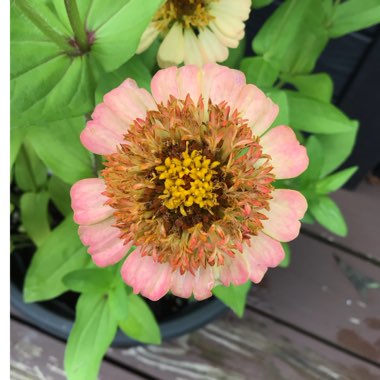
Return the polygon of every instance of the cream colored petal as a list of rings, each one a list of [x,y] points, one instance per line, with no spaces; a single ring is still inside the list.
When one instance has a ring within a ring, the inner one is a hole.
[[[184,61],[184,43],[183,28],[180,23],[175,23],[170,30],[164,39],[159,48],[157,55],[157,62],[161,68],[165,68],[173,65],[177,65]]]
[[[184,64],[194,64],[199,66],[203,65],[205,59],[202,55],[197,37],[192,29],[187,28],[184,32]]]
[[[202,53],[205,58],[209,62],[222,62],[228,58],[228,48],[221,43],[220,41],[210,29],[205,28],[199,32],[198,38]]]
[[[235,48],[237,47],[239,43],[239,39],[230,37],[220,30],[215,21],[212,21],[209,25],[209,26],[212,31],[223,45],[230,48]]]
[[[136,51],[136,54],[139,54],[149,48],[149,47],[157,37],[159,33],[159,32],[156,28],[152,22],[147,28],[142,35],[140,40],[139,45]]]
[[[212,15],[215,15],[215,10],[216,12],[225,13],[228,17],[232,16],[237,18],[243,21],[248,20],[251,6],[251,0],[233,0],[235,1],[227,0],[219,0],[219,1],[211,3],[209,8]]]

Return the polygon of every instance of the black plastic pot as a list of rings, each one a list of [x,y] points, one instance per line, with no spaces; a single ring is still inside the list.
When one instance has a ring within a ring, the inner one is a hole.
[[[49,301],[27,304],[23,302],[22,291],[22,286],[27,267],[29,263],[31,254],[26,252],[14,252],[11,257],[11,302],[12,308],[20,314],[26,320],[40,329],[56,337],[66,340],[72,327],[75,314],[75,302],[78,296],[76,293],[69,292],[64,295]],[[163,340],[167,340],[179,336],[186,334],[201,327],[224,313],[228,309],[225,305],[215,298],[211,298],[207,300],[199,302],[192,302],[172,296],[166,296],[161,301],[153,302],[148,301],[159,323]],[[113,347],[128,347],[141,344],[129,338],[119,330],[112,344]]]

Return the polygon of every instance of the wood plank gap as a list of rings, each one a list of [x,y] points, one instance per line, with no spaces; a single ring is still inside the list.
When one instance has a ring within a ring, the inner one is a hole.
[[[378,267],[380,267],[380,260],[375,257],[370,257],[366,254],[362,252],[359,252],[355,250],[350,248],[343,244],[335,241],[331,241],[329,238],[324,237],[317,233],[301,227],[301,233],[316,240],[341,250],[342,253],[346,253],[365,261]]]
[[[130,366],[125,364],[120,361],[116,361],[107,355],[104,356],[103,361],[107,362],[122,370],[126,370],[147,380],[161,380],[148,374],[134,367],[130,367]],[[37,326],[11,313],[11,319],[40,333],[58,341],[66,345],[66,340],[60,338],[50,334],[45,331]]]
[[[339,345],[335,343],[308,331],[301,328],[295,325],[273,315],[247,304],[246,308],[253,312],[271,320],[276,323],[284,326],[315,340],[339,351],[361,360],[378,368],[380,368],[380,364],[379,363],[359,354],[354,352]]]

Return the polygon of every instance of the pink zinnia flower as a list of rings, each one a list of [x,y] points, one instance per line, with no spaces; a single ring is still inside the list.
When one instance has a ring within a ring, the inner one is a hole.
[[[170,291],[181,298],[193,296],[200,301],[211,296],[212,287],[222,284],[226,286],[243,284],[249,279],[256,283],[260,282],[268,268],[277,266],[285,256],[281,244],[297,237],[307,205],[305,198],[298,191],[274,188],[272,184],[276,179],[292,178],[303,172],[309,163],[305,148],[299,144],[292,129],[286,126],[279,126],[267,131],[278,114],[278,107],[254,85],[246,83],[242,72],[214,64],[208,64],[200,68],[196,66],[172,67],[159,71],[151,81],[152,95],[129,78],[117,88],[105,95],[104,102],[98,105],[81,136],[82,144],[92,152],[105,156],[105,168],[101,173],[102,178],[83,179],[71,188],[72,205],[75,222],[79,224],[79,234],[97,266],[113,265],[122,259],[134,244],[137,248],[126,258],[121,270],[122,279],[136,292],[156,301]]]

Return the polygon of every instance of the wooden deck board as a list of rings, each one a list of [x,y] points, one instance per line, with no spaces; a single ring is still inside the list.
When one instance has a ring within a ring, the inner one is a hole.
[[[290,380],[355,380],[359,379],[372,380],[379,379],[380,369],[354,357],[304,335],[251,311],[247,310],[243,320],[241,320],[230,313],[225,317],[218,320],[195,332],[177,339],[164,343],[160,346],[143,346],[127,349],[112,349],[109,354],[113,359],[137,368],[159,379],[166,380],[176,380],[181,379],[192,380]]]
[[[380,281],[380,268],[312,238],[301,236],[291,244],[292,252],[292,263],[286,270],[278,268],[269,271],[261,284],[253,289],[250,295],[249,304],[256,308],[296,326],[312,334],[327,340],[359,355],[380,363],[380,348],[379,344],[380,332],[380,288],[370,288],[380,286],[376,281]]]
[[[11,320],[11,380],[62,380],[66,379],[63,369],[63,361],[65,344],[36,330],[16,321]],[[100,373],[99,380],[142,380],[143,378],[109,363],[103,361]]]

